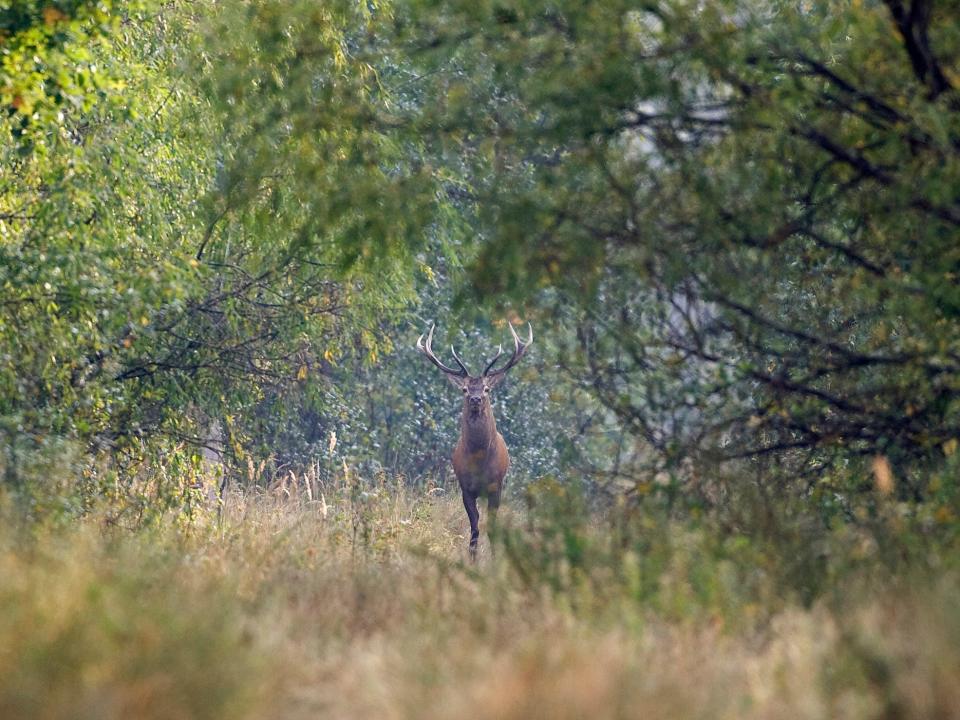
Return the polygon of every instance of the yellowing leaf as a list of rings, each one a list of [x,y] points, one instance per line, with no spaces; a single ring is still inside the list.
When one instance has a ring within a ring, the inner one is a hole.
[[[934,514],[934,518],[938,524],[946,524],[954,520],[954,515],[951,509],[946,506],[940,506]]]
[[[43,18],[46,25],[53,25],[67,16],[58,9],[51,6],[47,6],[42,11]]]

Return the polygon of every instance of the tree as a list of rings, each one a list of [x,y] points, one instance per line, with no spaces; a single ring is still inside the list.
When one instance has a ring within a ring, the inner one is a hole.
[[[98,0],[67,0],[60,2],[39,2],[35,0],[8,0],[0,4],[0,106],[9,117],[9,131],[23,152],[45,152],[51,125],[66,130],[68,119],[80,112],[89,111],[98,100],[109,97],[122,87],[121,79],[102,66],[98,66],[97,50],[108,43],[117,30],[121,15],[113,2]],[[128,12],[135,12],[142,3],[125,3]]]
[[[959,43],[952,4],[914,3],[685,3],[522,3],[507,9],[496,3],[409,3],[395,22],[411,58],[420,64],[427,100],[418,127],[439,160],[462,170],[458,182],[471,189],[481,235],[487,239],[470,269],[481,291],[531,299],[546,285],[578,299],[583,366],[601,399],[631,428],[665,450],[676,450],[673,439],[713,448],[716,457],[752,457],[772,453],[809,463],[883,453],[906,466],[949,454],[959,434],[960,349],[957,330],[960,202],[958,102],[954,74]]]
[[[363,112],[374,89],[368,69],[342,55],[348,35],[363,31],[365,21],[357,6],[263,3],[197,9],[191,2],[114,9],[110,4],[20,5],[6,19],[11,60],[32,47],[43,51],[35,67],[8,64],[1,83],[13,93],[4,122],[0,184],[0,279],[5,293],[0,318],[0,417],[4,431],[2,464],[7,485],[29,496],[37,486],[69,495],[79,487],[96,493],[164,477],[165,462],[189,469],[191,456],[205,443],[210,422],[219,421],[236,461],[286,421],[280,411],[308,384],[329,382],[329,366],[355,346],[375,356],[385,339],[371,331],[375,319],[409,303],[415,264],[413,231],[426,224],[417,178],[370,162],[380,136],[363,128]],[[97,72],[102,80],[81,83],[90,94],[77,101],[56,73]],[[177,473],[164,492],[181,499],[193,480],[189,472]],[[353,209],[360,195],[381,214],[370,216]],[[36,90],[29,108],[21,101],[30,86]],[[292,122],[311,139],[290,132]]]

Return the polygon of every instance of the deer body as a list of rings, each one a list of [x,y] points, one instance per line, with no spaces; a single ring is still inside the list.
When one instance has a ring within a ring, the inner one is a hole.
[[[515,343],[513,356],[505,365],[497,370],[492,369],[502,352],[502,346],[480,376],[472,377],[455,351],[451,348],[459,370],[448,367],[438,360],[431,350],[433,327],[429,331],[425,346],[421,335],[416,347],[445,373],[450,382],[460,389],[464,396],[460,437],[452,455],[454,471],[458,481],[471,528],[470,549],[471,557],[475,557],[479,533],[479,511],[477,507],[477,498],[486,497],[492,518],[499,506],[504,479],[511,461],[502,435],[497,430],[489,395],[490,391],[500,383],[509,369],[519,361],[532,341],[532,326],[526,343],[521,341],[511,325],[510,329]]]
[[[500,492],[505,475],[509,467],[509,454],[502,436],[496,429],[492,416],[489,422],[480,427],[475,427],[466,418],[466,409],[461,424],[461,435],[452,455],[454,471],[462,490],[479,495],[487,495]]]

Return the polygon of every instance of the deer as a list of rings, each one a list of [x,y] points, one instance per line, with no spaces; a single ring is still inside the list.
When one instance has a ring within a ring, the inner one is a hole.
[[[431,325],[424,342],[424,334],[418,338],[416,348],[428,358],[463,395],[463,407],[460,420],[460,436],[452,455],[452,462],[470,525],[469,551],[471,559],[475,561],[479,536],[479,511],[477,505],[478,498],[486,498],[491,521],[495,519],[506,474],[510,464],[510,457],[502,435],[498,432],[490,401],[490,392],[504,380],[508,371],[520,361],[533,341],[532,325],[528,324],[528,340],[522,341],[511,323],[507,323],[515,343],[512,355],[498,370],[493,368],[503,353],[502,343],[479,377],[471,374],[453,346],[450,348],[458,368],[448,366],[438,359],[431,348],[435,325]]]

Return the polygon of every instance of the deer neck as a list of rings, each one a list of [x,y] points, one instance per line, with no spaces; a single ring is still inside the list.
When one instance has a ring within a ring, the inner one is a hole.
[[[478,450],[488,447],[496,436],[497,430],[490,403],[488,401],[483,403],[481,411],[477,417],[472,417],[469,408],[465,405],[461,418],[461,435],[467,447],[472,450]]]

